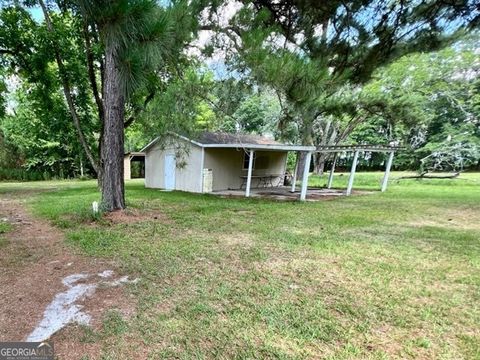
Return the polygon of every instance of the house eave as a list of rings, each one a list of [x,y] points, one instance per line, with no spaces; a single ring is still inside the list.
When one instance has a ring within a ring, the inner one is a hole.
[[[271,151],[315,151],[316,147],[314,146],[293,145],[283,144],[258,144],[238,143],[216,144],[204,144],[175,133],[168,133],[168,135],[171,135],[202,148],[219,148],[242,149],[256,150]],[[142,147],[141,152],[146,152],[162,138],[159,136],[152,141],[143,148]]]
[[[199,145],[205,148],[225,148],[244,149],[253,150],[276,151],[314,151],[316,148],[313,146],[288,145],[284,145],[272,144],[271,145],[265,144],[201,144]]]

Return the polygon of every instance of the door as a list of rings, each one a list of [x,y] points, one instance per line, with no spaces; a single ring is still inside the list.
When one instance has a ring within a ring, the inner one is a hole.
[[[164,179],[165,189],[167,190],[171,190],[175,189],[175,172],[176,166],[175,155],[173,154],[166,154],[165,156],[164,167]]]

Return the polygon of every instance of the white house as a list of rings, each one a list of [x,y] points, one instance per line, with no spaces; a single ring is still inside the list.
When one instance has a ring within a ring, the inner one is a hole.
[[[234,189],[245,189],[245,195],[250,196],[251,187],[276,186],[283,185],[286,170],[287,152],[292,151],[303,151],[307,153],[307,160],[305,166],[308,170],[304,172],[308,175],[311,155],[316,147],[282,144],[262,136],[205,132],[192,139],[174,134],[155,139],[142,150],[145,154],[145,186],[149,188],[158,188],[170,190],[179,190],[198,193]],[[307,181],[303,181],[301,200],[305,199]]]

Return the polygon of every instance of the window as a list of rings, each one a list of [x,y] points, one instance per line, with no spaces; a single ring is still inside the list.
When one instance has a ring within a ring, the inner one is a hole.
[[[248,170],[249,165],[250,153],[251,152],[248,151],[244,152],[243,166],[243,170]],[[253,158],[253,164],[252,169],[256,168],[255,167],[256,154],[254,151]]]

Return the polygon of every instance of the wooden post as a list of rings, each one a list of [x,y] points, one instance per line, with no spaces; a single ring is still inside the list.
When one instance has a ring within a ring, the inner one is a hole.
[[[295,167],[292,180],[291,188],[291,192],[294,193],[295,191],[297,176],[298,167],[299,159],[299,154],[297,151],[296,156],[296,158]]]
[[[330,189],[332,185],[333,179],[334,171],[336,164],[337,157],[337,153],[334,153],[334,156],[331,169],[329,175],[327,186],[328,189]]]
[[[311,161],[312,153],[310,150],[308,153],[307,151],[305,162],[303,175],[300,199],[301,201],[305,201],[306,200],[306,196],[308,185],[308,180],[310,165]]]
[[[390,152],[387,162],[385,172],[382,183],[381,191],[384,192],[386,191],[388,184],[388,180],[392,164],[394,155],[394,151]]]
[[[351,170],[348,182],[348,185],[346,193],[347,196],[350,196],[352,191],[355,173],[358,160],[359,151],[357,149],[354,154],[354,158],[352,164]]]
[[[249,164],[248,168],[247,181],[245,195],[246,197],[250,197],[251,179],[253,167],[254,150],[250,150],[249,153]]]

